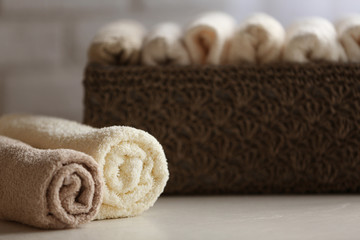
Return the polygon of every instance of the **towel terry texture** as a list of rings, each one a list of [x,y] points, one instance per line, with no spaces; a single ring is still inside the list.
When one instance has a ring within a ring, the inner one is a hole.
[[[123,65],[132,64],[138,64],[140,60],[142,44],[145,33],[145,28],[139,23],[134,21],[128,20],[120,20],[106,25],[97,32],[92,41],[88,50],[88,58],[89,62],[93,62],[103,64],[113,64],[111,65],[119,64]]]
[[[182,35],[182,31],[179,25],[170,22],[168,23],[163,23],[158,25],[151,31],[146,35],[143,46],[142,57],[142,61],[144,65],[154,66],[159,65],[190,65],[190,58],[186,49],[183,42]]]
[[[352,15],[354,16],[349,16],[338,21],[335,25],[338,33],[339,39],[346,53],[348,60],[352,62],[359,62],[360,60],[360,15]]]
[[[42,150],[34,148],[22,142],[2,136],[0,136],[0,219],[15,221],[41,228],[50,229],[56,229],[74,227],[82,223],[86,223],[93,219],[98,212],[101,205],[103,182],[100,169],[94,159],[86,154],[71,150],[66,149],[50,150]]]
[[[242,62],[261,63],[266,63],[279,60],[281,55],[285,38],[285,31],[281,24],[275,19],[268,15],[261,13],[257,13],[245,20],[237,29],[231,41],[228,59],[228,63],[233,64],[238,64]]]
[[[4,135],[24,142],[38,148],[48,148],[52,149],[63,148],[68,148],[83,152],[93,157],[99,165],[103,172],[105,182],[103,203],[96,218],[101,219],[134,216],[139,214],[151,207],[162,192],[168,179],[168,171],[166,158],[162,147],[155,138],[146,132],[129,127],[116,126],[99,129],[94,128],[70,121],[56,118],[26,115],[14,115],[6,115],[0,118],[0,135]]]
[[[318,61],[345,61],[346,57],[345,53],[338,39],[335,27],[328,20],[321,18],[306,18],[295,23],[287,29],[285,44],[284,57],[283,55],[285,61],[305,63],[305,62]]]
[[[220,64],[224,62],[228,52],[230,40],[234,33],[236,25],[235,19],[229,15],[221,12],[210,12],[202,15],[193,21],[188,27],[185,33],[184,40],[185,38],[185,44],[189,52],[191,60],[193,64]]]

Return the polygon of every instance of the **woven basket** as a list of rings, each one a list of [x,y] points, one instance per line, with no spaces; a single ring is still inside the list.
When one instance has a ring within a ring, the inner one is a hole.
[[[304,65],[290,64],[229,66],[153,67],[138,66],[130,67],[108,67],[93,65],[87,66],[84,79],[85,93],[85,123],[97,127],[116,125],[126,125],[145,130],[157,138],[164,148],[168,160],[171,177],[164,192],[171,194],[266,193],[353,193],[360,192],[360,64],[313,63]]]

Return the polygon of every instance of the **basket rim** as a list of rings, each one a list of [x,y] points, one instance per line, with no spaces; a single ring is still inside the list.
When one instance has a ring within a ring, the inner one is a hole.
[[[360,67],[360,62],[334,62],[318,61],[316,62],[301,63],[291,62],[276,62],[264,64],[244,63],[240,64],[216,65],[190,65],[182,66],[178,65],[160,66],[133,65],[124,65],[120,66],[116,65],[105,65],[97,63],[87,63],[85,67],[86,69],[99,70],[113,71],[118,70],[137,70],[141,69],[160,70],[207,70],[211,69],[216,70],[244,69],[250,68],[257,69],[274,69],[297,68],[309,68],[335,67],[347,67],[345,68],[354,67]]]

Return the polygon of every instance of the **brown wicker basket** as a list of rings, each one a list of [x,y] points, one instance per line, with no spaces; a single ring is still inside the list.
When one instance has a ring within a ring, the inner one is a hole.
[[[315,63],[305,65],[289,64],[229,66],[151,67],[140,66],[126,67],[109,67],[93,65],[87,66],[84,79],[85,93],[85,123],[97,127],[116,125],[127,125],[146,130],[157,138],[164,147],[168,160],[171,177],[164,192],[172,194],[264,193],[360,193],[360,64]]]

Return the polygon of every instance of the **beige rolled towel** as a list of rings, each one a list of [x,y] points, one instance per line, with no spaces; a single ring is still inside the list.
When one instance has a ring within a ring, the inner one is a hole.
[[[253,15],[240,24],[240,25],[235,32],[234,36],[231,41],[228,59],[228,63],[233,64],[237,64],[242,62],[259,63],[267,63],[280,60],[285,39],[285,31],[282,25],[274,18],[266,14],[259,13]]]
[[[100,208],[102,196],[103,180],[100,169],[93,158],[83,153],[71,150],[64,149],[52,150],[43,150],[37,149],[19,141],[2,136],[0,136],[0,219],[15,221],[41,228],[50,229],[56,229],[74,227],[80,224],[88,222],[94,218]]]
[[[360,15],[352,15],[354,16],[349,16],[338,21],[335,24],[339,38],[339,40],[341,43],[346,53],[348,60],[352,62],[359,62],[360,60]]]
[[[129,127],[114,126],[100,129],[94,128],[70,121],[56,118],[39,116],[23,115],[15,115],[6,115],[0,118],[0,135],[4,135],[24,142],[38,148],[48,148],[52,149],[63,148],[67,148],[83,152],[93,157],[97,162],[103,172],[105,182],[103,202],[96,219],[101,219],[134,216],[140,214],[151,207],[163,191],[169,176],[166,158],[162,147],[156,139],[146,132]]]
[[[106,65],[132,65],[140,63],[141,51],[143,39],[145,35],[145,28],[140,23],[129,20],[119,20],[105,26],[98,31],[94,37],[88,50],[88,61]]]
[[[211,64],[215,65],[224,63],[225,59],[228,54],[229,43],[234,33],[236,25],[235,19],[229,15],[221,12],[210,12],[202,15],[193,21],[188,27],[185,33],[184,40],[185,38],[185,44],[189,52],[191,60],[193,64]]]
[[[287,30],[285,44],[284,54],[283,56],[285,61],[305,63],[305,62],[318,61],[346,61],[346,56],[338,39],[335,27],[328,20],[321,18],[307,18],[297,22],[291,26]]]
[[[182,36],[183,34],[180,26],[174,23],[169,22],[167,23],[163,23],[158,25],[146,35],[143,46],[142,57],[142,61],[144,65],[154,66],[159,65],[190,65],[190,58],[188,53],[185,47]]]

